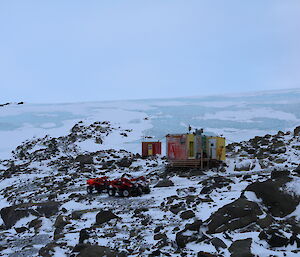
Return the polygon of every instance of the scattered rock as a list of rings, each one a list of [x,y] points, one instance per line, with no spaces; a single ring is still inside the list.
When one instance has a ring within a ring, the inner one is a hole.
[[[156,256],[161,256],[161,252],[159,249],[154,251],[148,256],[150,257],[153,256],[151,257]]]
[[[75,162],[79,162],[81,165],[88,164],[92,164],[94,163],[93,158],[93,156],[89,155],[79,155],[75,158]]]
[[[201,251],[199,253],[198,251],[197,257],[216,257],[218,256],[210,253],[205,252]]]
[[[274,179],[280,178],[283,177],[288,177],[290,174],[291,173],[287,170],[273,170],[271,174],[271,178]]]
[[[57,216],[57,217],[55,221],[54,226],[56,228],[58,228],[63,229],[69,222],[68,223],[65,219],[65,216],[61,215]]]
[[[200,192],[202,194],[209,194],[214,190],[218,188],[222,188],[229,185],[231,183],[233,183],[234,182],[230,179],[226,178],[222,176],[217,176],[219,177],[215,177],[207,179],[199,183],[200,184],[204,185],[204,186]]]
[[[42,226],[42,220],[41,220],[38,218],[33,220],[29,223],[28,227],[29,225],[29,228],[34,228],[35,232],[36,231]]]
[[[164,233],[159,233],[154,235],[154,240],[159,240],[164,239],[162,240],[167,240],[167,235]]]
[[[261,210],[257,203],[249,201],[244,198],[240,198],[235,201],[231,203],[224,206],[211,215],[209,219],[204,223],[207,224],[209,234],[220,233],[229,230],[233,230],[244,227],[258,220],[258,216],[262,214]]]
[[[96,245],[81,245],[82,249],[81,249],[79,254],[78,257],[108,257],[125,256],[127,255],[122,255],[114,251],[107,247]]]
[[[108,210],[104,210],[99,212],[98,213],[96,216],[96,224],[99,225],[107,222],[113,219],[119,219],[119,217],[115,215],[112,211]]]
[[[187,210],[187,211],[182,212],[180,215],[181,218],[185,220],[185,219],[189,219],[195,217],[195,213],[191,210]]]
[[[185,206],[184,206],[183,202],[181,202],[170,206],[169,210],[174,214],[177,214],[182,211],[185,210]]]
[[[28,217],[30,213],[28,209],[19,207],[17,206],[10,206],[12,207],[8,207],[2,208],[0,212],[2,220],[7,228],[11,228],[12,226],[16,224],[17,221],[25,217]]]
[[[73,211],[71,215],[72,219],[75,219],[76,220],[81,218],[83,214],[83,212],[81,211]]]
[[[130,159],[125,157],[123,158],[119,161],[117,163],[118,166],[127,168],[131,166],[132,162],[133,162],[132,159]]]
[[[18,227],[20,228],[15,228],[15,231],[18,233],[22,233],[26,231],[28,229],[25,227]]]
[[[227,248],[227,245],[220,239],[216,237],[212,238],[214,239],[210,239],[212,240],[210,241],[212,245],[216,248],[216,249],[218,252],[220,248],[225,248],[223,249]]]
[[[292,179],[288,177],[283,177],[276,179],[270,179],[263,182],[256,182],[249,185],[244,191],[251,191],[255,193],[258,198],[262,199],[264,205],[266,205],[273,216],[278,217],[284,217],[294,211],[300,202],[300,198],[296,196],[293,196],[282,190],[286,183],[290,182]]]
[[[229,248],[229,252],[231,253],[231,257],[251,257],[255,256],[251,253],[251,248],[252,240],[251,238],[247,238],[249,239],[238,240],[232,243],[230,247]]]
[[[191,241],[189,236],[183,234],[183,232],[178,232],[176,235],[176,240],[175,238],[178,247],[180,248],[184,248],[185,247],[187,243]]]
[[[90,237],[89,234],[86,229],[82,229],[80,232],[79,237],[79,244],[83,244],[86,239],[87,241]]]
[[[185,230],[195,231],[199,231],[200,228],[203,223],[201,220],[195,220],[193,223],[187,224],[186,223]]]
[[[266,215],[266,217],[258,220],[257,223],[261,228],[266,228],[270,226],[273,222],[273,219],[270,215]]]
[[[264,231],[263,231],[259,234],[259,238],[262,240],[266,240],[271,247],[280,247],[287,246],[289,243],[289,239],[284,236],[282,232],[280,232],[278,228],[271,228]]]
[[[154,186],[155,188],[160,187],[167,187],[174,186],[174,184],[172,180],[168,179],[165,179],[161,180]]]
[[[158,226],[154,229],[154,233],[157,233],[161,231],[164,227],[162,226]]]
[[[300,126],[299,126],[295,128],[294,131],[294,136],[300,136]]]
[[[51,257],[53,256],[54,248],[54,247],[58,246],[54,243],[52,242],[43,247],[39,250],[39,256],[46,257]]]

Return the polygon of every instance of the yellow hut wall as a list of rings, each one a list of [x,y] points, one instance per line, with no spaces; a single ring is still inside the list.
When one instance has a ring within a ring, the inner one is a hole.
[[[194,159],[195,157],[195,138],[194,134],[187,134],[187,151],[188,151],[187,155],[189,159]]]
[[[226,143],[225,138],[221,137],[207,137],[210,139],[216,139],[217,146],[216,147],[216,152],[217,160],[224,161],[226,160]],[[207,144],[207,150],[209,149],[208,142]],[[209,142],[209,140],[206,141]]]

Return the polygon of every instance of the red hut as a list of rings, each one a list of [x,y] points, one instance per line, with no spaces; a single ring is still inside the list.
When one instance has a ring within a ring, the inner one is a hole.
[[[142,142],[142,157],[155,156],[153,155],[161,154],[161,142],[157,141],[159,142]]]

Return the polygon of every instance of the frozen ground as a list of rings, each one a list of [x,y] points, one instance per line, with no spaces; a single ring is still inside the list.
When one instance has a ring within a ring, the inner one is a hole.
[[[0,205],[1,209],[0,232],[0,256],[18,257],[29,256],[57,257],[84,256],[102,256],[98,247],[126,254],[122,256],[196,256],[201,250],[215,256],[229,256],[236,251],[245,250],[257,256],[299,256],[300,240],[299,234],[300,200],[298,187],[300,172],[299,160],[300,152],[300,133],[284,131],[227,146],[227,164],[219,169],[211,169],[204,172],[196,169],[189,171],[179,169],[171,171],[166,168],[166,160],[162,157],[144,158],[129,151],[138,152],[140,147],[139,140],[144,135],[156,135],[157,139],[161,133],[180,132],[188,117],[194,117],[195,122],[209,118],[209,114],[192,111],[201,104],[201,99],[190,98],[178,100],[133,101],[120,103],[90,103],[59,105],[11,105],[1,108],[2,129],[3,151],[10,159],[0,161]],[[107,175],[112,179],[119,177],[125,173],[134,176],[146,176],[150,183],[151,193],[136,197],[122,198],[118,196],[110,197],[105,193],[88,195],[86,191],[86,179]],[[210,126],[209,132],[228,133],[233,138],[254,134],[271,133],[272,129],[226,128]],[[220,109],[214,112],[214,118],[222,122],[220,114],[234,122],[245,112],[224,110],[227,98],[223,97],[221,102],[204,99],[203,105],[218,105]],[[263,114],[252,111],[246,117],[240,117],[240,123],[251,124],[257,121],[250,121],[256,115],[263,118]],[[297,115],[286,111],[290,124],[296,123]],[[15,149],[12,156],[7,150],[20,141],[26,141]],[[282,110],[274,111],[281,122],[285,116]],[[197,101],[188,112],[179,112],[185,108],[190,109],[188,102]],[[270,179],[271,170],[282,170],[274,173],[277,178]],[[166,106],[174,111],[166,112],[161,109]],[[269,190],[272,190],[272,200],[268,202]],[[265,107],[260,107],[270,116]],[[174,119],[177,111],[180,118]],[[234,102],[231,97],[227,104]],[[97,250],[97,255],[90,254]],[[283,196],[288,202],[282,201]],[[240,239],[243,245],[239,247]]]
[[[42,137],[47,134],[54,136],[64,135],[76,122],[82,120],[88,124],[98,120],[108,120],[115,125],[119,125],[124,128],[129,128],[133,130],[129,137],[120,144],[118,138],[111,136],[109,140],[112,146],[135,152],[140,152],[140,142],[144,136],[151,136],[156,140],[163,139],[166,134],[186,132],[189,124],[195,127],[204,128],[207,133],[226,136],[228,142],[246,140],[252,137],[276,132],[280,130],[289,130],[300,124],[300,89],[290,89],[292,90],[263,92],[238,95],[226,95],[169,99],[136,100],[128,101],[100,102],[61,104],[40,104],[8,105],[0,108],[0,159],[9,157],[10,151],[25,140],[34,137]]]

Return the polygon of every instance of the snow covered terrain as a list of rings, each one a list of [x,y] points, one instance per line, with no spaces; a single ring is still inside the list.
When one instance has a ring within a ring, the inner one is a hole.
[[[0,177],[0,255],[13,257],[32,256],[190,256],[300,256],[300,199],[299,190],[300,168],[300,129],[299,124],[300,90],[289,90],[243,95],[161,100],[153,100],[95,103],[85,103],[57,105],[11,104],[0,107],[0,134],[1,140]],[[194,127],[204,127],[207,132],[221,134],[229,137],[226,163],[220,167],[202,171],[198,170],[168,169],[165,157],[142,158],[139,154],[141,137],[153,136],[156,140],[171,132],[185,132],[188,124]],[[151,193],[135,197],[108,196],[106,192],[87,194],[87,179],[108,175],[112,180],[123,175],[144,176],[149,180]]]

